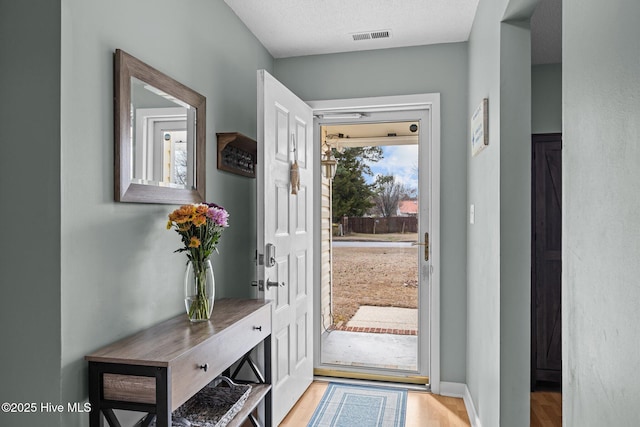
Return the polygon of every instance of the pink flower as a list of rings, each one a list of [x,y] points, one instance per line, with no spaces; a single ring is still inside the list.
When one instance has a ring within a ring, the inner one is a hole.
[[[209,257],[213,251],[217,251],[217,246],[224,228],[228,227],[228,212],[221,206],[214,204],[201,203],[181,206],[169,215],[169,220],[167,224],[167,229],[175,229],[180,236],[184,247],[179,248],[174,252],[186,252],[187,256],[189,260],[203,261]]]
[[[223,227],[228,227],[228,218],[229,214],[225,209],[218,206],[212,206],[207,210],[206,216],[211,220],[212,220],[214,224]]]

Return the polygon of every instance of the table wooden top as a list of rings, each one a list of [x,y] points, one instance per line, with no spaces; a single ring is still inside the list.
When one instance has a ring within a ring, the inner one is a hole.
[[[271,303],[267,301],[254,299],[222,299],[215,302],[211,319],[207,322],[191,323],[188,319],[186,313],[179,315],[106,346],[90,354],[85,356],[85,360],[92,362],[114,363],[166,367],[171,365],[175,360],[204,342],[216,336],[222,337],[232,325]]]

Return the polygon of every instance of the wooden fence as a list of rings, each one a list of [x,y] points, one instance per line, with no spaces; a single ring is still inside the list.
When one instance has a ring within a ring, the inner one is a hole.
[[[377,234],[394,233],[416,233],[418,229],[417,217],[399,217],[382,218],[360,217],[344,217],[342,221],[343,231],[345,234],[352,233]]]

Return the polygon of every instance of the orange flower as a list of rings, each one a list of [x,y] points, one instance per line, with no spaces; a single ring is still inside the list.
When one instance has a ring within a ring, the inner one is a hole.
[[[169,216],[170,221],[176,222],[178,224],[182,224],[187,222],[191,220],[195,212],[195,205],[184,205],[172,212]]]
[[[192,223],[197,227],[199,227],[205,224],[206,224],[206,216],[204,215],[197,215],[193,218]]]
[[[187,252],[187,257],[191,260],[198,260],[205,259],[210,256],[213,251],[215,251],[223,229],[227,227],[228,212],[223,208],[214,204],[198,203],[194,204],[185,204],[174,210],[168,215],[167,230],[175,229],[180,236],[183,246],[174,252]]]
[[[200,215],[206,215],[207,212],[209,208],[208,205],[204,204],[199,204],[195,206],[195,214]]]
[[[201,243],[201,242],[196,236],[192,236],[190,240],[189,247],[192,248],[196,248],[200,247]]]

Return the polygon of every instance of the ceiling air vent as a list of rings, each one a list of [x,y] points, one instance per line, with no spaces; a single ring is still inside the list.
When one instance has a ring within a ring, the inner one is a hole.
[[[379,31],[375,32],[372,32],[371,34],[371,38],[374,39],[385,38],[389,38],[390,36],[390,35],[389,31]]]
[[[358,33],[356,34],[352,34],[353,40],[356,41],[363,40],[367,40],[371,39],[371,37],[370,33]]]
[[[380,30],[376,31],[373,31],[357,33],[352,33],[351,35],[354,41],[367,40],[388,38],[392,35],[389,30]]]

